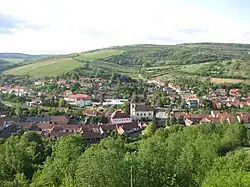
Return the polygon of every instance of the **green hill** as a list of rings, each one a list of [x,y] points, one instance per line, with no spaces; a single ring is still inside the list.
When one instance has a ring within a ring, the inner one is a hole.
[[[82,53],[63,56],[51,57],[42,60],[34,61],[30,64],[5,71],[4,73],[22,75],[29,74],[36,77],[51,76],[57,76],[87,64],[93,68],[91,69],[102,69],[111,72],[118,72],[133,75],[140,74],[144,77],[148,78],[155,77],[169,78],[176,74],[184,74],[188,76],[193,76],[195,75],[203,77],[250,79],[250,44],[233,44],[211,43],[195,43],[193,44],[167,45],[136,45],[116,47],[91,51]]]

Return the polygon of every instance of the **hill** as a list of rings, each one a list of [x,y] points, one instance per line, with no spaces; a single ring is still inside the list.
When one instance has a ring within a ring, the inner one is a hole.
[[[57,68],[58,73],[54,74],[50,62],[51,62],[50,58],[27,65],[6,71],[5,73],[10,74],[24,75],[28,73],[33,74],[31,71],[39,72],[39,75],[35,74],[34,76],[44,76],[48,75],[55,76],[64,73],[82,65],[87,64],[96,69],[102,69],[111,72],[119,72],[132,75],[139,74],[147,78],[157,77],[166,78],[172,77],[177,74],[184,74],[188,76],[192,76],[224,78],[250,79],[250,44],[234,44],[212,43],[194,43],[192,44],[168,45],[136,45],[115,47],[91,51],[82,53],[56,57],[57,64],[53,60],[53,68]],[[60,64],[60,61],[65,63],[65,58],[67,58],[69,63],[73,63],[73,65],[54,67]],[[43,66],[44,71],[40,69],[41,64],[45,64]]]
[[[0,58],[11,59],[18,59],[29,60],[37,58],[39,58],[44,57],[49,55],[34,55],[19,53],[0,53]]]
[[[28,61],[30,61],[34,59],[42,58],[43,57],[47,57],[47,55],[33,55],[18,53],[0,53],[0,71],[6,70],[7,69],[12,68],[17,66],[17,64],[24,63]]]

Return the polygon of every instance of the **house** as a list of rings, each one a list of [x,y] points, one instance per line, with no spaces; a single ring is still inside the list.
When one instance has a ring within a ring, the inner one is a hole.
[[[9,91],[9,94],[13,94],[17,96],[26,96],[28,92],[28,89],[22,86],[16,86],[12,87]]]
[[[165,111],[157,111],[156,114],[156,118],[163,119],[169,118],[167,116],[167,112]]]
[[[43,132],[42,131],[37,125],[36,123],[30,122],[17,122],[16,124],[17,130],[30,131],[35,131],[39,133]]]
[[[214,108],[220,109],[222,107],[222,103],[213,99],[214,100],[211,100]]]
[[[89,116],[93,117],[91,116],[96,116],[94,117],[99,116],[103,116],[106,114],[104,112],[96,109],[86,109],[83,111],[83,115]]]
[[[199,100],[197,96],[195,95],[188,95],[184,96],[184,97],[186,104],[186,106],[189,108],[198,108],[199,106]]]
[[[226,89],[216,89],[215,91],[216,95],[223,96],[227,95],[226,94]]]
[[[200,122],[201,123],[214,123],[219,124],[220,122],[220,118],[209,116],[202,118]]]
[[[136,122],[132,122],[130,123],[118,124],[116,125],[116,129],[118,133],[118,134],[122,135],[125,134],[129,134],[131,133],[140,131],[140,128]]]
[[[37,106],[42,105],[42,103],[41,99],[37,98],[36,99],[32,99],[30,102],[26,102],[26,105],[29,106]]]
[[[238,113],[236,114],[238,122],[240,123],[244,123],[249,125],[250,127],[250,113],[246,113],[240,112],[242,113]]]
[[[235,117],[230,114],[226,112],[222,113],[220,111],[216,110],[217,111],[211,111],[211,116],[215,118],[218,118],[221,122],[222,118],[223,120],[224,118],[226,123],[230,124],[234,121]]]
[[[36,81],[33,83],[37,86],[44,85],[44,82],[42,81]]]
[[[159,79],[152,79],[147,82],[147,83],[156,85],[156,86],[160,87],[165,85],[164,82],[163,82]]]
[[[70,90],[65,90],[64,92],[64,96],[71,95],[74,93]]]
[[[66,84],[67,81],[65,80],[59,80],[58,82],[57,80],[57,85],[62,85]]]
[[[125,112],[121,110],[116,110],[118,111],[113,112],[110,117],[110,120],[111,124],[118,124],[131,123],[132,121],[132,117]]]
[[[105,138],[105,135],[102,134],[98,132],[88,131],[84,131],[80,133],[83,135],[84,139],[86,142],[87,143],[98,143],[101,139]]]
[[[74,105],[78,105],[85,106],[87,104],[91,104],[89,100],[88,102],[88,95],[86,94],[68,94],[70,95],[66,95],[65,94],[64,99],[68,104]]]
[[[51,130],[53,126],[53,124],[44,123],[40,123],[36,125],[41,129],[42,132],[47,132]]]
[[[229,95],[234,97],[239,95],[240,91],[239,89],[230,89],[229,91]]]
[[[69,122],[69,118],[67,116],[63,115],[61,116],[50,116],[49,119],[50,124],[67,124]]]
[[[106,104],[107,106],[114,105],[120,105],[125,104],[123,103],[130,101],[127,99],[106,99],[105,102],[103,102],[104,107]]]
[[[78,106],[81,107],[91,106],[92,104],[93,103],[89,100],[79,100],[77,103]]]
[[[144,119],[148,120],[152,120],[154,116],[154,108],[150,105],[148,105],[144,103],[134,103],[133,100],[130,104],[130,113],[131,117],[137,120],[140,120]]]
[[[0,131],[1,131],[8,127],[10,124],[5,118],[0,118]]]
[[[170,83],[169,82],[168,87],[172,89],[178,93],[180,93],[182,89],[181,88],[179,85],[176,85],[172,83]]]
[[[192,125],[199,124],[202,119],[208,116],[205,114],[185,114],[184,117],[184,121],[186,126],[190,126]]]

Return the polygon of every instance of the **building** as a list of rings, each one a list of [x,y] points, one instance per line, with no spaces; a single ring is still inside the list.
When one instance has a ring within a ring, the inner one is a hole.
[[[50,116],[49,119],[50,124],[67,124],[69,121],[68,117],[63,115],[61,116]]]
[[[137,120],[141,120],[143,119],[148,120],[152,120],[154,116],[154,108],[150,105],[148,105],[144,103],[137,103],[131,102],[130,105],[130,113],[131,117]]]
[[[207,115],[205,114],[185,114],[184,117],[184,121],[186,126],[190,126],[192,125],[199,124],[202,119],[207,117]]]
[[[187,107],[191,109],[192,108],[198,108],[199,106],[199,100],[197,96],[195,95],[188,95],[184,97],[186,104]]]
[[[88,99],[88,95],[86,94],[68,94],[70,95],[66,95],[65,94],[64,99],[68,104],[73,105],[84,107],[85,106],[91,105],[91,103]]]
[[[118,124],[131,123],[132,121],[132,117],[125,112],[121,110],[116,110],[118,111],[113,112],[110,117],[110,120],[111,124]]]

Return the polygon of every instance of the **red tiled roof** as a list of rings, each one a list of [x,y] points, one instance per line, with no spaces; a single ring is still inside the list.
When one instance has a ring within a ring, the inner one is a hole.
[[[125,131],[127,131],[134,128],[139,128],[138,124],[136,122],[132,122],[132,123],[116,124],[116,128],[121,128]]]
[[[185,113],[184,118],[189,119],[196,119],[194,118],[198,119],[201,119],[209,116],[206,114],[186,114]]]
[[[101,133],[97,132],[95,132],[91,131],[93,132],[87,131],[88,132],[84,131],[80,134],[82,134],[84,138],[104,138],[104,137]]]
[[[49,121],[52,122],[65,123],[69,122],[68,121],[68,118],[65,116],[50,116],[50,117]]]
[[[248,123],[250,123],[250,113],[241,113],[236,115],[240,116],[239,117],[241,122]]]
[[[239,92],[239,89],[230,89],[229,93],[230,92],[231,93],[235,93]]]
[[[75,124],[62,124],[58,125],[55,125],[61,128],[63,130],[75,130],[76,131],[80,129],[81,127],[81,125]]]
[[[135,110],[138,111],[154,111],[154,109],[151,105],[141,104],[135,104]]]
[[[36,125],[41,129],[47,130],[52,128],[54,126],[51,124],[44,123],[40,123]]]
[[[186,114],[186,112],[173,112],[173,116],[177,117],[175,118],[180,118],[185,116]]]
[[[131,118],[127,113],[122,111],[123,110],[118,110],[114,112],[113,112],[110,117],[113,119],[124,118]]]
[[[70,94],[66,96],[64,96],[64,98],[68,98],[79,99],[87,99],[88,97],[88,95],[86,94]]]

